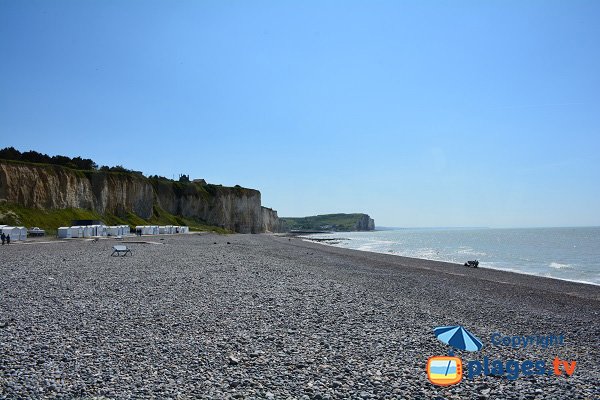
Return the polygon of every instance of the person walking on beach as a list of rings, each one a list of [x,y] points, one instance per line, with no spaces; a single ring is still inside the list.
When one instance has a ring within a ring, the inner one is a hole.
[[[0,236],[2,244],[3,245],[5,244],[6,238],[6,236],[3,232]]]
[[[10,243],[10,234],[6,235],[6,244],[9,245]]]

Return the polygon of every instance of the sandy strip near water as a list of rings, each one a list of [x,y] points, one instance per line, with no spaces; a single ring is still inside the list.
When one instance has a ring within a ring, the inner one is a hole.
[[[5,246],[0,249],[0,398],[78,398],[95,396],[109,398],[493,398],[596,398],[599,394],[600,287],[500,271],[337,248],[274,235],[217,235],[156,236],[150,239],[163,245],[102,240],[96,242],[73,240],[57,245]],[[434,337],[434,326],[462,324],[485,343],[480,353],[456,352],[465,364],[471,360],[545,360],[549,365],[555,357],[578,362],[573,376],[525,376],[511,382],[504,377],[482,376],[446,388],[430,385],[425,372],[427,357],[447,354],[449,348]],[[564,334],[565,346],[519,348],[491,345],[490,336],[497,331],[505,335]],[[125,243],[134,251],[132,257],[109,257],[112,245]]]

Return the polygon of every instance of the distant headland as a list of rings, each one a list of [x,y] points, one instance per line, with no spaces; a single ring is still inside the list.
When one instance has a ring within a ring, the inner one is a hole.
[[[336,214],[328,214],[297,218],[285,217],[280,218],[281,229],[285,231],[334,231],[338,232],[359,231],[371,231],[375,229],[375,222],[369,215],[361,213],[345,214],[340,213]]]

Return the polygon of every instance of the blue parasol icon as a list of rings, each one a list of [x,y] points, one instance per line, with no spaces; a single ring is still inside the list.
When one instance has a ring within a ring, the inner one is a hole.
[[[437,338],[444,343],[461,350],[474,351],[482,350],[483,345],[481,341],[467,330],[461,326],[446,326],[434,328],[434,332]]]

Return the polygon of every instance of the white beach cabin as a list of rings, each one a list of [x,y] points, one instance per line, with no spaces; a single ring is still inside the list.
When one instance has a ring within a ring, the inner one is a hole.
[[[99,225],[97,228],[97,236],[101,236],[102,237],[107,236],[107,227],[104,225]]]
[[[19,235],[19,239],[17,240],[24,241],[27,239],[27,228],[23,227],[17,227],[17,228]]]
[[[71,229],[71,237],[74,238],[82,238],[83,236],[83,226],[72,226]]]
[[[59,227],[57,231],[57,234],[58,238],[64,239],[67,238],[71,238],[71,228],[69,227]]]
[[[86,238],[90,238],[92,235],[92,227],[90,226],[83,226],[83,237]]]
[[[91,231],[91,236],[101,236],[101,229],[99,233],[99,231],[100,225],[90,225],[89,227]]]

